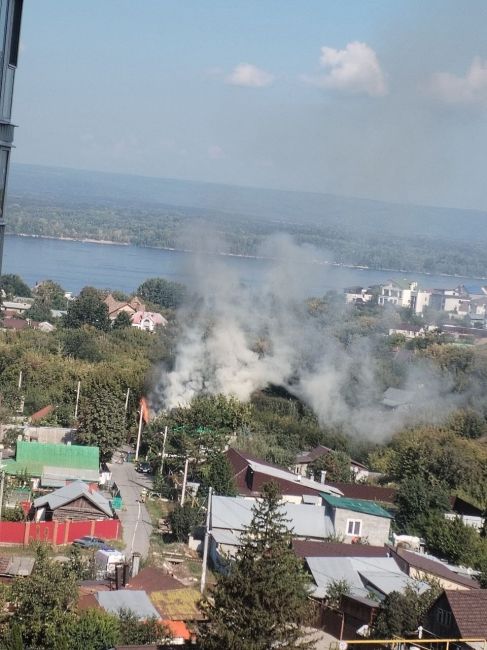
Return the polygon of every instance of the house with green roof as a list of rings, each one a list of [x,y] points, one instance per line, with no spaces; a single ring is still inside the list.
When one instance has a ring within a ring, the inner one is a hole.
[[[387,510],[375,502],[365,500],[334,496],[324,492],[320,494],[326,507],[326,517],[332,522],[335,534],[343,536],[346,543],[362,543],[366,542],[374,546],[381,546],[389,541],[392,516]]]
[[[4,460],[4,469],[7,475],[20,475],[25,474],[36,480],[41,487],[61,487],[74,480],[81,480],[87,483],[98,483],[100,466],[99,449],[94,447],[66,444],[51,444],[35,442],[17,441],[15,460]]]

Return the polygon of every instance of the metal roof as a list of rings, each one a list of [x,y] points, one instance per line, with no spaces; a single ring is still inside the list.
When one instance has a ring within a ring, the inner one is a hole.
[[[160,618],[159,613],[153,605],[145,591],[127,590],[115,590],[113,591],[101,591],[96,594],[96,599],[101,607],[110,613],[118,614],[120,610],[130,610],[139,619]]]
[[[302,504],[294,504],[282,502],[281,509],[285,519],[289,520],[287,525],[295,536],[322,539],[327,537],[334,532],[331,522],[327,516],[325,507],[321,506]],[[253,509],[256,499],[246,499],[239,497],[233,497],[213,496],[211,510],[211,529],[219,528],[234,531],[240,531],[249,526],[253,516]]]
[[[99,449],[95,447],[76,445],[54,444],[22,441],[18,441],[16,448],[16,462],[21,463],[36,463],[42,465],[47,465],[56,467],[99,470]]]
[[[324,591],[325,595],[329,584],[334,581],[345,580],[351,587],[352,594],[363,597],[368,595],[369,590],[373,590],[385,596],[394,591],[402,592],[408,585],[413,586],[421,592],[429,588],[427,584],[410,578],[400,570],[393,558],[335,557],[306,557],[306,562],[312,574],[316,584],[320,589],[315,595]]]
[[[412,579],[406,574],[402,572],[393,558],[361,558],[351,558],[352,565],[365,583],[370,585],[382,594],[387,595],[394,591],[402,592],[408,585],[413,586],[421,593],[429,588],[426,583]]]
[[[326,484],[315,481],[289,471],[257,462],[253,461],[248,461],[249,466],[253,471],[294,483],[317,491],[340,495],[341,493],[339,490]]]
[[[47,495],[41,496],[34,500],[34,507],[39,508],[47,504],[52,511],[67,504],[82,496],[92,503],[106,514],[111,517],[113,514],[109,501],[102,495],[96,491],[91,492],[83,481],[77,480]]]
[[[336,581],[345,580],[350,585],[352,594],[366,597],[368,593],[358,573],[354,568],[350,558],[345,558],[341,557],[335,558],[329,558],[312,557],[306,558],[306,562],[311,572],[315,582],[320,591],[314,594],[319,597],[324,597],[330,584]]]
[[[382,403],[385,406],[392,408],[396,408],[400,406],[404,406],[412,404],[413,399],[413,393],[407,390],[390,387],[384,392]]]
[[[335,496],[323,493],[322,496],[326,503],[328,503],[331,507],[348,510],[365,514],[384,518],[393,519],[393,516],[378,504],[374,502],[359,499],[355,499],[344,497],[335,497]]]

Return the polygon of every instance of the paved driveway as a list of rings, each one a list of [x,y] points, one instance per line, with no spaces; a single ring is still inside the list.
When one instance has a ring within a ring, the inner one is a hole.
[[[131,557],[133,551],[139,552],[145,559],[149,550],[149,542],[152,529],[151,519],[144,504],[140,502],[141,489],[151,487],[151,479],[145,475],[136,473],[132,463],[114,464],[110,465],[113,479],[119,488],[123,501],[123,510],[117,511],[123,527],[123,537],[125,544],[124,552],[127,558]]]

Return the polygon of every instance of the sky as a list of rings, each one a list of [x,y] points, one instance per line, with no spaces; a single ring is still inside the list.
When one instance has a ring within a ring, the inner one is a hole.
[[[17,162],[292,190],[303,190],[388,200],[396,202],[487,209],[486,159],[487,145],[487,3],[483,0],[456,1],[442,0],[141,0],[25,0],[12,120],[18,125],[13,160]]]

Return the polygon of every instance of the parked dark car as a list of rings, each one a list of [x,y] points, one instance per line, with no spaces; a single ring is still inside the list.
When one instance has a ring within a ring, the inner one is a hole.
[[[75,539],[72,544],[81,548],[90,549],[113,550],[113,548],[108,545],[104,539],[92,536],[83,536],[83,537]]]
[[[135,468],[137,472],[145,474],[148,474],[152,473],[152,467],[150,463],[146,462],[139,462],[136,466]]]

